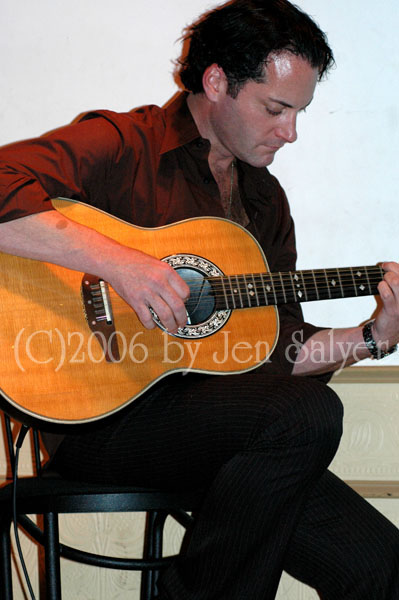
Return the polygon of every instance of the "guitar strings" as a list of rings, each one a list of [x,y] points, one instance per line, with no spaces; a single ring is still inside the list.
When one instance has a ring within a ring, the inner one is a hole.
[[[266,306],[270,296],[275,298],[276,303],[298,301],[298,291],[302,294],[300,302],[317,300],[319,295],[325,295],[326,291],[331,299],[345,297],[344,291],[351,290],[351,296],[378,294],[377,285],[382,279],[384,271],[378,266],[371,267],[351,267],[343,269],[325,269],[290,272],[253,274],[210,277],[202,278],[199,283],[197,278],[185,280],[192,283],[190,287],[192,293],[203,290],[204,281],[211,282],[211,294],[204,297],[200,300],[201,306],[211,305],[214,301],[221,298],[228,302],[242,304],[243,299],[253,305],[259,304],[259,297],[263,306],[266,299]],[[366,276],[366,282],[354,279],[357,271]],[[198,304],[198,298],[188,299],[185,306]],[[329,276],[336,276],[335,287],[332,286]],[[265,286],[271,286],[270,290],[266,291]],[[295,275],[300,276],[300,279],[294,279]],[[252,284],[252,289],[248,288],[248,284]],[[311,289],[305,289],[311,283]],[[362,284],[365,290],[359,289]],[[367,294],[361,294],[363,290]],[[248,297],[251,292],[252,297]]]
[[[191,284],[192,289],[198,288],[199,289],[203,288],[204,282],[210,282],[211,284],[231,285],[235,288],[238,286],[243,289],[247,289],[248,285],[255,283],[263,288],[263,285],[270,285],[278,290],[287,289],[300,289],[303,284],[311,284],[311,287],[323,290],[331,287],[333,281],[328,279],[328,275],[322,274],[322,278],[317,281],[316,276],[320,277],[319,273],[313,272],[297,272],[266,273],[262,274],[254,273],[249,273],[241,275],[227,275],[211,277],[197,278],[186,278],[185,281]],[[364,284],[376,285],[382,280],[383,272],[379,271],[376,273],[369,273],[365,280],[356,280],[352,273],[346,274],[341,273],[339,277],[335,274],[335,289],[339,289],[340,287],[351,288]],[[297,274],[301,274],[301,278],[293,279]],[[329,273],[329,275],[334,275],[334,273]]]
[[[205,308],[211,306],[221,299],[226,309],[243,308],[261,306],[272,306],[285,303],[292,303],[318,300],[320,295],[323,299],[336,299],[348,297],[358,297],[374,295],[378,294],[377,284],[383,279],[384,270],[379,266],[335,268],[281,272],[248,273],[235,275],[222,275],[207,277],[200,277],[184,278],[190,287],[191,295],[184,304],[190,309],[199,304]],[[204,290],[204,282],[210,283],[210,287]],[[194,294],[204,292],[203,296],[199,298]],[[357,273],[361,273],[362,279],[358,278]],[[335,285],[331,286],[334,279]],[[349,290],[351,295],[346,294]],[[302,297],[298,296],[301,291]]]
[[[233,279],[241,283],[246,284],[245,278],[256,278],[260,280],[267,280],[275,284],[281,283],[280,278],[284,278],[287,284],[298,283],[298,279],[295,279],[295,276],[299,276],[304,279],[305,278],[313,279],[313,277],[321,279],[321,283],[326,283],[327,276],[332,276],[338,279],[338,283],[344,277],[350,277],[349,282],[352,286],[355,281],[355,275],[358,270],[367,280],[371,277],[378,277],[378,282],[382,279],[384,272],[380,267],[367,267],[368,270],[362,273],[361,269],[366,269],[361,267],[342,269],[336,270],[336,269],[296,271],[289,272],[261,273],[250,273],[204,277],[199,280],[198,277],[189,278],[185,279],[201,286],[204,281],[211,281],[223,280],[228,281]]]
[[[249,293],[253,291],[265,294],[265,290],[263,288],[263,284],[271,288],[266,290],[266,295],[273,295],[273,293],[280,293],[290,295],[300,293],[304,295],[318,292],[322,294],[327,291],[339,294],[341,290],[346,291],[354,290],[356,296],[355,290],[359,291],[375,290],[381,279],[374,280],[370,279],[367,283],[361,283],[353,284],[353,282],[347,283],[343,282],[332,287],[331,284],[315,285],[309,286],[306,290],[306,285],[292,286],[291,282],[287,280],[287,286],[270,282],[264,282],[260,283],[255,280],[255,288],[251,280],[252,288],[248,288],[248,283],[239,283],[237,286],[236,283],[215,281],[209,292],[213,294],[222,296],[226,294],[231,294],[236,291],[245,294]],[[202,286],[195,283],[190,286],[191,293],[204,291]],[[363,284],[363,288],[359,287]],[[205,290],[206,294],[209,291]]]

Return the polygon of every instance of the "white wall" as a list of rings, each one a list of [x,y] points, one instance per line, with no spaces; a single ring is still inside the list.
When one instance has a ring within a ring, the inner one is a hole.
[[[399,25],[399,13],[396,0],[335,0],[331,2],[316,0],[297,0],[297,4],[311,14],[327,32],[336,55],[337,67],[326,82],[320,85],[313,104],[299,120],[299,142],[281,152],[272,168],[287,190],[297,224],[300,269],[365,264],[398,257],[396,234],[399,222],[395,196],[398,188],[398,84],[396,71],[399,56],[396,35]],[[175,89],[172,77],[172,60],[178,56],[180,47],[176,41],[183,27],[216,3],[203,0],[155,0],[146,3],[136,0],[68,0],[2,0],[0,7],[2,34],[0,41],[0,144],[40,134],[69,121],[83,111],[99,107],[123,110],[145,103],[164,103]],[[374,298],[319,303],[305,306],[307,319],[325,325],[343,326],[355,324],[369,317],[375,306]],[[391,357],[383,363],[398,362],[398,357]]]

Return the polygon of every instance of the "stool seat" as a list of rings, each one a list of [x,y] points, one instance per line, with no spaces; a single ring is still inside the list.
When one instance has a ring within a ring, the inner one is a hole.
[[[32,513],[52,511],[62,513],[108,512],[143,511],[162,509],[171,511],[180,509],[193,510],[198,507],[199,501],[202,496],[201,492],[195,491],[173,491],[131,486],[120,486],[105,484],[95,484],[55,477],[25,477],[18,478],[17,489],[17,508],[20,513]],[[2,510],[1,519],[6,515],[11,514],[12,482],[0,487],[0,505]]]

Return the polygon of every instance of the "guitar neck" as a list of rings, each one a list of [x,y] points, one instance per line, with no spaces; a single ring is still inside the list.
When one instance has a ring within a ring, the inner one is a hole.
[[[359,267],[336,268],[269,273],[246,274],[217,277],[211,279],[218,309],[234,309],[332,299],[374,295],[378,294],[377,285],[383,279],[384,271],[380,266],[363,266]]]

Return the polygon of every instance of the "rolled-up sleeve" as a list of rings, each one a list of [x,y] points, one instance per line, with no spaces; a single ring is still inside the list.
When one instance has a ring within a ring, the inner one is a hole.
[[[125,144],[126,137],[133,135],[128,117],[107,118],[105,110],[101,115],[96,113],[87,116],[80,122],[61,128],[42,137],[12,144],[0,149],[0,222],[4,222],[52,209],[50,199],[61,196],[86,202],[105,209],[108,182],[110,177],[110,171],[121,166],[120,172],[123,173],[125,160],[131,160],[132,144]]]

